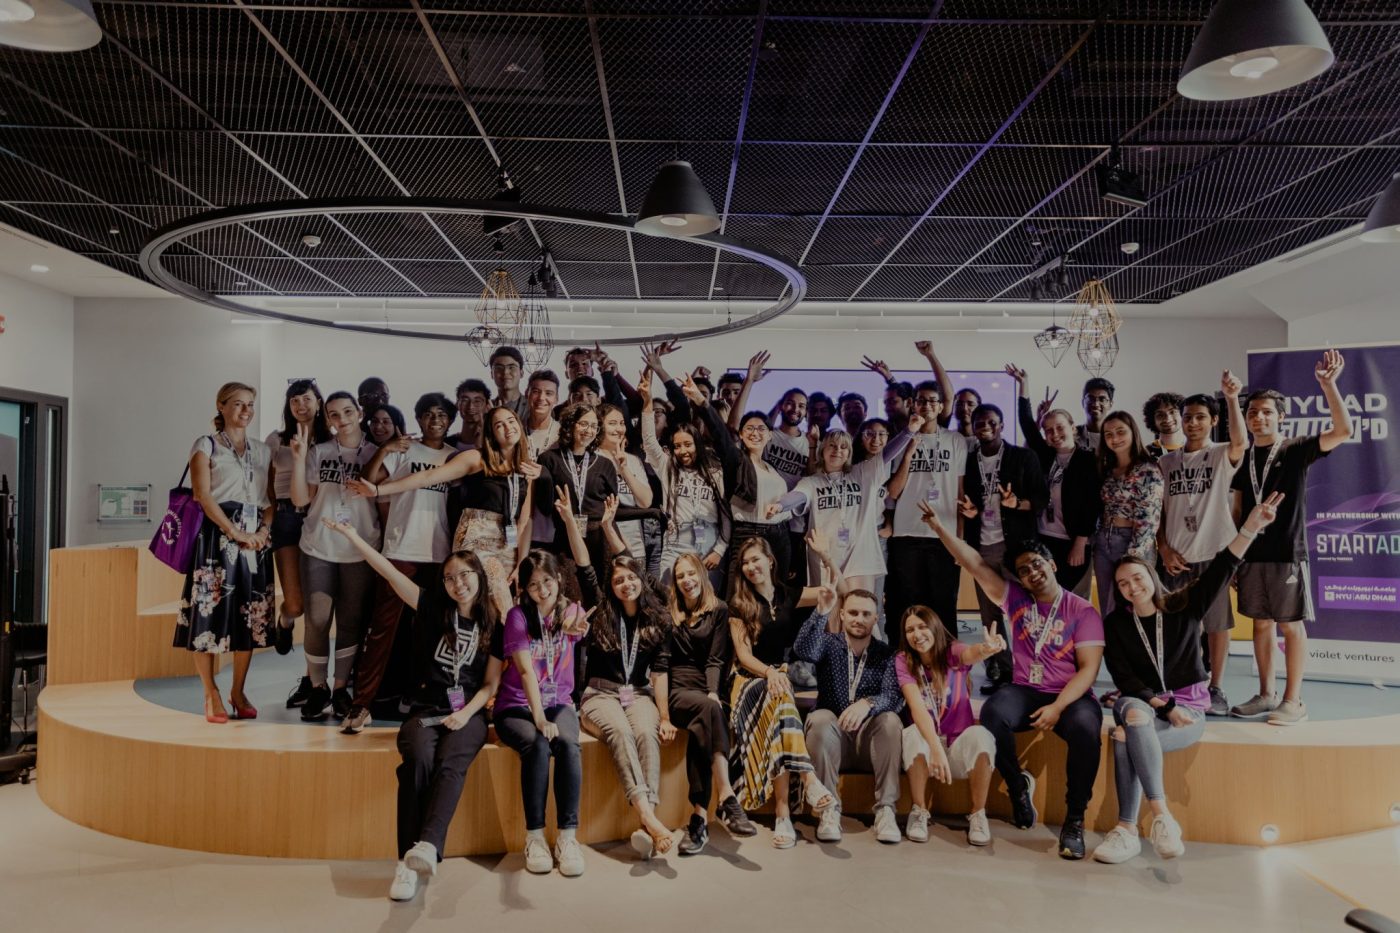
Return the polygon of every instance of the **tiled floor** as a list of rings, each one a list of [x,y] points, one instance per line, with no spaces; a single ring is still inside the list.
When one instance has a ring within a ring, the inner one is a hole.
[[[249,931],[403,933],[420,930],[592,931],[622,933],[633,930],[907,931],[939,929],[1121,931],[1341,931],[1344,913],[1358,904],[1400,915],[1400,829],[1290,848],[1262,849],[1192,844],[1185,858],[1164,864],[1149,853],[1122,866],[1064,862],[1052,855],[1053,831],[1041,826],[1026,834],[994,822],[995,843],[986,850],[969,849],[957,831],[939,826],[927,845],[880,846],[863,823],[848,817],[846,841],[834,846],[813,843],[811,824],[798,825],[805,842],[784,853],[769,848],[767,832],[738,844],[717,828],[710,848],[699,857],[639,863],[625,844],[588,848],[588,872],[578,879],[526,874],[520,856],[448,860],[413,902],[394,905],[385,896],[393,865],[387,862],[312,862],[221,856],[156,847],[109,837],[67,822],[45,808],[31,785],[0,788],[0,929],[19,931]]]

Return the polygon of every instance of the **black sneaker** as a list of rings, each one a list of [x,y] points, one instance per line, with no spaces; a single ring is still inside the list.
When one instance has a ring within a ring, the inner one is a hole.
[[[1033,802],[1033,796],[1036,782],[1029,772],[1022,771],[1023,787],[1020,792],[1012,795],[1013,825],[1020,829],[1027,830],[1034,827],[1038,819],[1038,813]],[[1081,833],[1081,857],[1082,855],[1082,831]]]
[[[274,644],[277,655],[286,655],[290,653],[293,646],[293,627],[290,625],[283,625],[279,622],[275,627],[275,633]]]
[[[1059,838],[1059,854],[1061,858],[1068,860],[1082,860],[1085,856],[1084,826],[1082,818],[1067,818],[1062,827]]]
[[[686,856],[698,854],[704,849],[708,839],[708,832],[707,823],[704,817],[698,814],[693,814],[687,826],[685,837],[678,843],[677,850],[679,855]]]
[[[327,708],[331,701],[331,690],[329,686],[323,685],[318,687],[311,687],[302,707],[301,717],[302,721],[315,722],[325,721],[330,716]]]
[[[755,836],[758,832],[757,828],[749,819],[739,803],[735,795],[731,795],[721,802],[717,810],[717,817],[732,837],[748,837]]]
[[[331,697],[331,708],[336,718],[343,719],[348,715],[354,703],[351,693],[347,687],[343,686],[335,689]]]
[[[307,701],[313,688],[309,677],[303,676],[298,685],[289,695],[286,701],[286,708],[291,709],[303,706]]]

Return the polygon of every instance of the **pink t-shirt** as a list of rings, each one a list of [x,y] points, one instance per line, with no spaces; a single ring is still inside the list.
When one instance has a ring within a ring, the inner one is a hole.
[[[974,722],[969,686],[970,667],[962,661],[965,645],[956,641],[949,646],[947,657],[947,672],[945,694],[941,699],[943,710],[942,719],[936,719],[939,732],[949,745]],[[895,660],[895,669],[897,681],[901,688],[908,683],[920,688],[925,707],[931,715],[936,717],[937,713],[929,695],[923,692],[919,677],[909,667],[905,651],[898,651]],[[931,672],[924,668],[924,683],[931,683]]]
[[[1006,617],[1010,637],[1013,660],[1013,683],[1034,688],[1046,693],[1059,693],[1077,673],[1076,647],[1104,646],[1105,640],[1102,618],[1090,602],[1066,590],[1054,618],[1051,633],[1045,640],[1039,659],[1045,670],[1040,684],[1031,683],[1031,670],[1035,660],[1034,649],[1041,633],[1031,609],[1033,601],[1028,592],[1016,582],[1008,582],[1006,595],[1001,605]],[[1043,625],[1051,609],[1050,603],[1036,603],[1038,618]]]
[[[528,708],[528,700],[521,675],[510,659],[514,653],[528,648],[536,677],[539,683],[542,704],[545,709],[555,706],[573,706],[572,696],[575,680],[574,647],[583,635],[566,635],[552,623],[543,627],[543,639],[532,639],[529,635],[525,613],[518,605],[509,611],[503,627],[503,646],[505,665],[495,705],[496,709]],[[551,652],[553,656],[553,672],[551,677],[549,662]]]

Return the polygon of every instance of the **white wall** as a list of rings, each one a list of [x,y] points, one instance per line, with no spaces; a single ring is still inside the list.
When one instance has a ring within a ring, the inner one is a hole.
[[[73,395],[74,349],[74,299],[70,297],[11,276],[0,274],[0,313],[6,317],[5,333],[0,336],[0,386],[69,398]]]
[[[74,544],[142,537],[129,526],[100,526],[94,521],[96,483],[152,483],[160,506],[166,489],[175,483],[193,438],[208,429],[218,385],[238,378],[260,387],[258,437],[276,425],[288,377],[315,376],[324,391],[354,390],[360,378],[373,374],[387,379],[395,402],[407,412],[423,391],[451,391],[460,378],[485,375],[485,369],[465,345],[345,333],[292,325],[230,324],[228,314],[174,298],[167,300],[77,299],[75,396],[84,402],[76,421],[71,520]],[[1278,319],[1170,320],[1138,318],[1127,321],[1121,334],[1123,350],[1109,376],[1118,386],[1118,405],[1135,411],[1154,390],[1211,391],[1227,366],[1243,373],[1248,348],[1284,345],[1287,327]],[[771,349],[774,367],[854,368],[863,354],[884,358],[897,368],[918,367],[909,318],[898,321],[899,333],[882,333],[863,321],[860,332],[845,330],[845,321],[788,318],[762,328],[688,344],[677,355],[677,370],[703,362],[715,370],[743,365],[757,348]],[[1034,347],[1031,334],[934,333],[939,354],[950,368],[998,370],[1009,360],[1028,368],[1037,396],[1046,382],[1061,390],[1060,403],[1076,411],[1084,374],[1071,354],[1053,371]],[[630,378],[640,366],[634,349],[618,348],[616,352]],[[1030,326],[1025,319],[988,319],[984,326]],[[928,317],[929,328],[949,328],[949,318]],[[551,364],[562,373],[561,350]]]
[[[1385,342],[1400,342],[1400,302],[1390,295],[1347,307],[1332,309],[1291,321],[1288,325],[1288,346],[1305,347]]]

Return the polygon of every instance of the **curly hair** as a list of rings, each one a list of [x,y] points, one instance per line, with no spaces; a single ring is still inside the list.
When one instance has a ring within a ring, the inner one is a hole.
[[[580,403],[571,403],[565,407],[559,418],[560,427],[559,438],[559,444],[561,448],[568,448],[573,446],[576,426],[585,415],[590,414],[597,416],[594,407]],[[601,437],[601,430],[599,430],[587,449],[591,451],[596,448]]]

